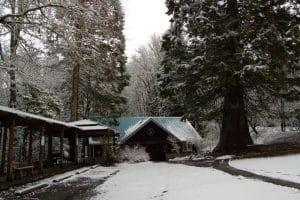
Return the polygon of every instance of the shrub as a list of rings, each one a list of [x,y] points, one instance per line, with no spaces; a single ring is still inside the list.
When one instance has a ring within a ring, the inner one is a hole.
[[[119,155],[119,160],[120,162],[124,162],[125,161],[134,163],[135,162],[143,162],[151,160],[149,155],[146,151],[145,147],[144,147],[137,145],[133,147],[126,146],[120,150]]]
[[[204,135],[203,139],[197,146],[198,151],[200,154],[204,153],[211,152],[213,149],[217,144],[219,139],[220,129],[219,124],[213,121],[212,122],[208,122],[203,131],[203,135]]]

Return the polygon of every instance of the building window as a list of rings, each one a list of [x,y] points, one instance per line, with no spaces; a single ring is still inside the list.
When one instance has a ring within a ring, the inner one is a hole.
[[[187,142],[185,143],[184,143],[183,147],[183,151],[186,152],[191,152],[193,149],[193,144],[191,142]]]

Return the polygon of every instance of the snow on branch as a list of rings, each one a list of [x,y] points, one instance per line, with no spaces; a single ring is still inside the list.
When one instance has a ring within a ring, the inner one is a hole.
[[[20,18],[24,17],[28,14],[32,12],[33,12],[44,9],[45,8],[55,7],[56,8],[66,8],[66,7],[60,4],[47,4],[43,5],[32,8],[26,10],[22,13],[18,14],[7,14],[0,17],[0,23],[2,24],[7,23],[11,23],[8,21],[6,21],[6,19],[11,18]]]

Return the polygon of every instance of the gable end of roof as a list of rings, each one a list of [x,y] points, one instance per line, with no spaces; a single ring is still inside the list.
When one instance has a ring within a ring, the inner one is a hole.
[[[123,143],[124,143],[130,139],[132,137],[140,130],[144,127],[151,122],[152,122],[160,128],[170,135],[174,136],[174,137],[180,141],[181,141],[178,137],[162,126],[151,117],[148,118],[143,122],[135,129],[130,133],[126,136],[123,137],[125,138],[122,138],[120,142]]]

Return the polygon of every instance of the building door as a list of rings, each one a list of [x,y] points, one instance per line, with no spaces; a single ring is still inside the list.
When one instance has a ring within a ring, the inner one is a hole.
[[[164,145],[162,144],[150,144],[146,146],[146,150],[149,154],[151,162],[152,161],[166,161],[166,153],[164,149]]]

